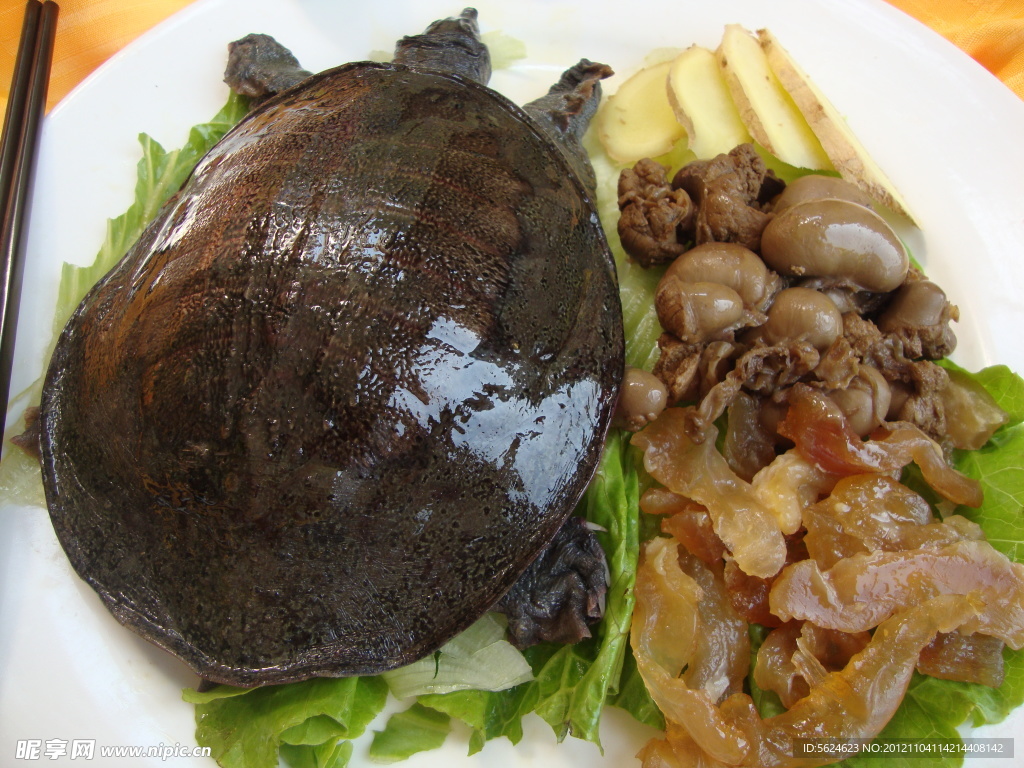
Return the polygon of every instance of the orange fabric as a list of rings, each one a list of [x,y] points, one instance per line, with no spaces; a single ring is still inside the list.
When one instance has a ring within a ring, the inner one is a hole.
[[[61,7],[48,103],[51,107],[92,71],[125,45],[165,18],[189,4],[193,0],[58,0]],[[1024,98],[1024,0],[889,0],[892,4],[931,27],[967,52]],[[0,110],[5,107],[19,39],[25,0],[0,0],[0,105]]]
[[[57,0],[60,8],[47,103],[51,108],[83,79],[120,49],[167,17],[190,4],[193,0]],[[26,0],[0,0],[0,86],[3,90],[0,110],[5,108],[18,47]]]
[[[1024,99],[1024,0],[888,0],[891,4],[931,27],[970,55]]]

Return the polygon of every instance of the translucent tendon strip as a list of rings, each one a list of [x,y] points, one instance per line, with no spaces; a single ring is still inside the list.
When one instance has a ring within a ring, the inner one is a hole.
[[[786,712],[764,719],[759,717],[749,696],[738,692],[716,705],[705,691],[692,689],[675,672],[689,660],[660,650],[669,645],[677,627],[695,620],[687,612],[698,610],[699,600],[674,599],[669,592],[681,588],[693,594],[693,579],[685,575],[679,566],[678,544],[672,539],[657,539],[647,543],[637,576],[637,603],[632,642],[639,669],[653,697],[669,722],[669,747],[673,730],[683,731],[707,759],[676,760],[675,766],[723,765],[768,768],[823,765],[836,761],[826,755],[819,759],[793,756],[793,745],[798,738],[871,739],[880,732],[901,703],[922,649],[940,632],[949,632],[974,618],[979,608],[968,597],[947,595],[920,602],[883,623],[863,650],[855,654],[842,670],[828,673]],[[668,767],[675,750],[657,743],[644,750],[645,768]]]
[[[906,422],[897,422],[879,430],[874,439],[864,441],[854,432],[838,407],[824,394],[806,385],[799,384],[790,389],[788,413],[779,426],[779,433],[792,440],[801,454],[825,471],[839,475],[851,475],[866,472],[892,472],[913,462],[919,466],[926,481],[939,493],[950,501],[972,507],[979,507],[984,499],[978,482],[961,474],[946,463],[940,447],[917,427]]]
[[[766,578],[778,573],[785,561],[786,549],[783,534],[773,514],[754,494],[750,485],[736,475],[715,447],[717,430],[710,426],[702,443],[695,443],[686,435],[686,419],[691,409],[672,408],[664,411],[658,419],[633,437],[632,443],[644,451],[644,466],[650,475],[672,491],[705,506],[712,518],[714,529],[744,572]]]
[[[799,619],[812,621],[820,626],[845,632],[865,631],[912,606],[939,595],[970,595],[979,605],[979,613],[961,626],[964,632],[979,632],[999,638],[1016,650],[1024,646],[1024,565],[1012,562],[984,540],[962,540],[940,547],[897,552],[862,553],[841,559],[830,569],[822,570],[815,560],[807,559],[788,566],[773,584],[769,597],[772,613],[784,620]]]

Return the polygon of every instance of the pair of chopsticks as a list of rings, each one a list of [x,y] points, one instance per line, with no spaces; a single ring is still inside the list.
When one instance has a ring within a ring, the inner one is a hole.
[[[51,0],[28,0],[0,143],[0,263],[0,388],[0,403],[5,414],[9,397],[23,265],[23,233],[28,199],[37,151],[39,130],[45,106],[59,6]]]

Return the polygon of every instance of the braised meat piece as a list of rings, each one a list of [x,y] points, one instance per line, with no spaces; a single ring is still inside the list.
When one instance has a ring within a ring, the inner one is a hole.
[[[690,163],[676,174],[672,183],[673,188],[685,190],[698,208],[694,228],[694,239],[697,244],[713,241],[738,243],[752,250],[759,249],[761,233],[772,216],[764,210],[768,201],[783,190],[785,184],[768,169],[751,144],[741,144],[725,155],[719,155],[712,159]]]
[[[695,213],[693,204],[686,192],[670,187],[665,168],[654,160],[642,159],[632,169],[624,169],[620,175],[618,187],[618,203],[621,213],[618,225],[618,233],[625,251],[644,267],[671,261],[686,250],[686,245],[680,241],[679,232],[691,230]]]

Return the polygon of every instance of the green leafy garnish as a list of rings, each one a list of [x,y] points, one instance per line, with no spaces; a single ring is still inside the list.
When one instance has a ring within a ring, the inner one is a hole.
[[[757,654],[769,632],[770,628],[757,624],[751,624],[748,629],[751,646],[750,673],[748,677],[749,692],[761,718],[768,718],[784,712],[785,708],[779,697],[774,691],[761,689],[754,680],[753,674]]]
[[[494,614],[485,614],[482,618],[432,655],[382,675],[393,694],[399,698],[406,698],[429,693],[444,693],[467,689],[497,691],[504,690],[532,679],[532,670],[523,655],[506,638],[506,621]]]
[[[1024,506],[1024,428],[1017,427],[998,433],[980,450],[956,452],[955,463],[958,469],[984,484],[984,500],[982,506],[976,509],[961,507],[956,511],[981,525],[989,542],[1015,562],[1024,562],[1024,516],[1021,512]]]
[[[407,709],[392,716],[384,730],[375,732],[369,751],[370,758],[375,762],[386,763],[397,762],[419,752],[438,748],[444,743],[451,727],[450,717],[445,713],[415,703]]]
[[[351,677],[342,679],[317,678],[295,683],[251,689],[219,686],[205,693],[186,688],[182,698],[195,705],[197,726],[196,737],[199,745],[210,747],[212,756],[225,768],[277,768],[279,752],[288,756],[293,765],[344,766],[351,748],[340,749],[337,741],[357,738],[381,711],[386,703],[388,692],[386,683],[378,677]]]

